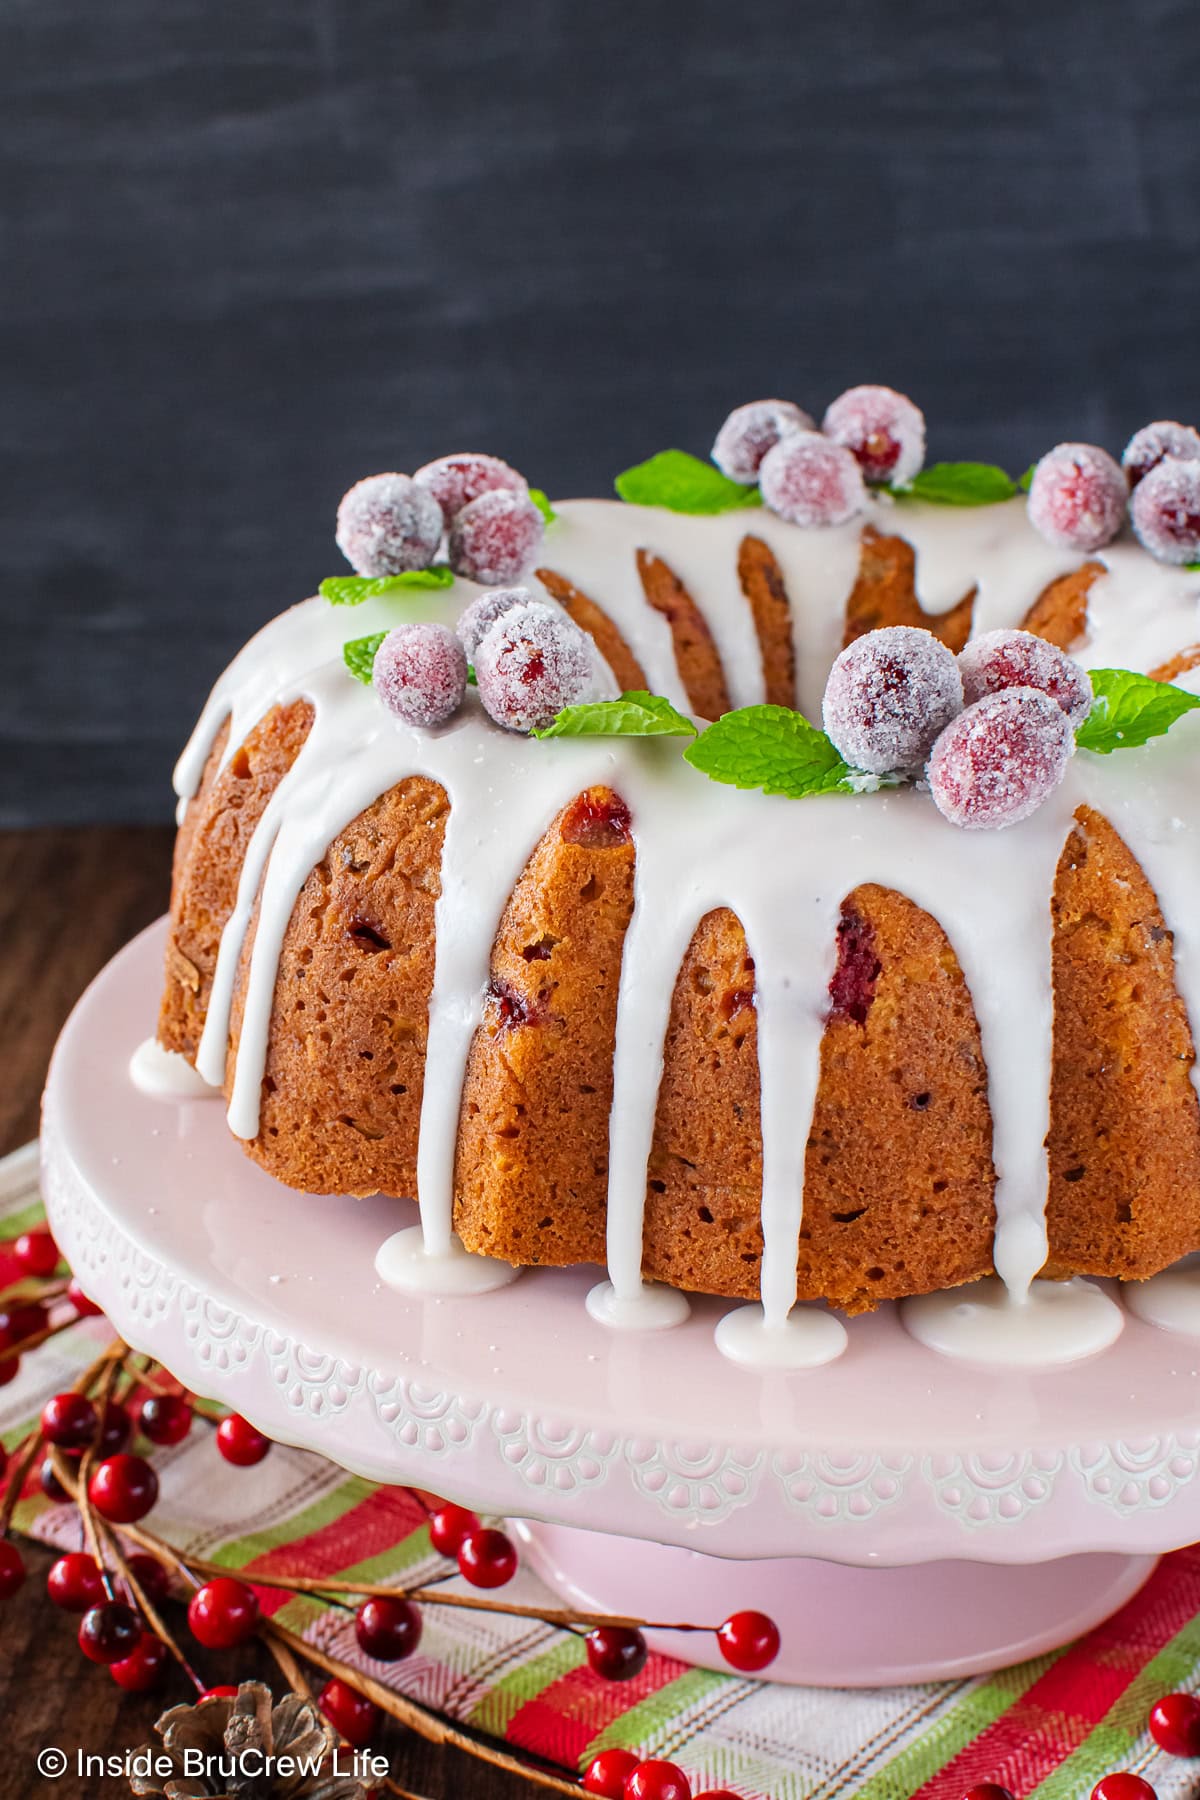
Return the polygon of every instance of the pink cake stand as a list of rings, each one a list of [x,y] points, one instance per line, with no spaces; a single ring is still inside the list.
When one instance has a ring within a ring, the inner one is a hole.
[[[127,1063],[154,1020],[164,931],[155,926],[120,953],[81,1000],[59,1041],[46,1089],[42,1140],[46,1199],[52,1227],[84,1286],[134,1348],[152,1353],[189,1387],[232,1405],[274,1438],[315,1450],[375,1482],[416,1485],[519,1520],[527,1561],[567,1598],[585,1607],[714,1624],[737,1607],[762,1607],[780,1622],[784,1646],[771,1678],[834,1685],[871,1685],[976,1673],[1046,1650],[1099,1622],[1136,1591],[1162,1551],[1200,1538],[1200,1341],[1155,1330],[1130,1315],[1120,1340],[1103,1355],[1061,1369],[1004,1371],[947,1361],[907,1337],[892,1308],[853,1322],[842,1360],[816,1371],[752,1373],[721,1358],[712,1341],[722,1302],[699,1299],[687,1324],[660,1335],[615,1335],[589,1317],[583,1302],[595,1270],[533,1271],[505,1290],[467,1300],[413,1299],[381,1286],[372,1266],[378,1244],[416,1215],[412,1203],[379,1197],[358,1201],[296,1195],[260,1172],[228,1134],[219,1102],[152,1100],[131,1085]],[[662,1635],[660,1648],[720,1667],[711,1639]]]

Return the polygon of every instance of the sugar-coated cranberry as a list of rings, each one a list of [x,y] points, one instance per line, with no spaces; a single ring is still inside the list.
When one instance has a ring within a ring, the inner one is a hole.
[[[255,1632],[260,1618],[260,1606],[254,1591],[243,1582],[233,1577],[219,1576],[207,1581],[192,1595],[188,1608],[188,1623],[193,1635],[206,1649],[229,1649],[246,1642]]]
[[[151,1631],[143,1630],[138,1643],[130,1655],[110,1665],[110,1673],[119,1686],[131,1693],[149,1693],[162,1682],[169,1659],[169,1654],[164,1643]]]
[[[24,1583],[26,1573],[22,1557],[16,1546],[10,1540],[4,1539],[0,1541],[0,1601],[10,1599]]]
[[[493,1528],[481,1527],[465,1535],[460,1543],[457,1556],[460,1572],[471,1585],[487,1589],[498,1588],[511,1580],[517,1569],[517,1553],[510,1539],[502,1532]]]
[[[651,1759],[638,1763],[625,1779],[624,1800],[692,1800],[690,1784],[685,1774],[675,1765],[665,1760]]]
[[[716,1631],[718,1646],[725,1661],[741,1672],[756,1673],[767,1667],[777,1657],[780,1647],[780,1634],[777,1626],[769,1616],[755,1610],[742,1610],[728,1617]]]
[[[563,708],[588,700],[616,697],[615,686],[607,680],[598,662],[590,639],[563,611],[535,602],[509,609],[493,625],[476,648],[475,668],[480,700],[492,720],[509,730],[526,732],[549,725]]]
[[[447,627],[431,621],[402,624],[389,632],[376,651],[372,676],[374,688],[387,710],[406,724],[432,728],[447,721],[463,703],[467,684],[467,659],[460,641]]]
[[[1064,652],[1037,635],[1025,631],[997,629],[970,641],[957,656],[965,702],[970,705],[986,694],[1015,686],[1033,687],[1049,694],[1058,704],[1076,729],[1086,718],[1093,702],[1093,692],[1087,672]]]
[[[605,1625],[594,1628],[587,1633],[585,1643],[588,1662],[592,1671],[607,1680],[624,1681],[637,1676],[644,1668],[648,1653],[646,1641],[640,1629]]]
[[[44,1404],[41,1417],[41,1427],[45,1439],[57,1448],[80,1450],[85,1449],[94,1439],[98,1422],[96,1410],[92,1401],[81,1393],[65,1392],[54,1396]]]
[[[529,588],[519,587],[491,589],[479,595],[464,610],[457,623],[456,633],[468,659],[473,657],[479,644],[495,622],[505,613],[517,606],[533,603],[535,596]]]
[[[1127,445],[1121,459],[1131,489],[1136,486],[1151,470],[1167,457],[1185,460],[1200,460],[1200,434],[1194,428],[1175,421],[1157,421],[1143,427],[1134,434]]]
[[[102,1316],[102,1309],[86,1295],[76,1278],[72,1277],[68,1284],[66,1296],[80,1318]]]
[[[932,751],[926,774],[936,806],[950,822],[968,829],[998,829],[1017,823],[1035,812],[1063,778],[1075,744],[1070,722],[1054,699],[1034,688],[1011,688],[985,696],[958,716],[942,733]]]
[[[954,654],[927,630],[895,625],[866,633],[845,648],[833,663],[823,699],[824,729],[844,760],[854,768],[876,775],[920,768],[938,735],[963,705],[962,681]]]
[[[964,1795],[964,1800],[1016,1800],[1011,1791],[996,1782],[983,1782],[976,1785]]]
[[[480,1526],[479,1518],[473,1511],[450,1503],[445,1503],[433,1511],[428,1521],[430,1538],[435,1549],[445,1557],[456,1558],[463,1541],[468,1535],[478,1530]]]
[[[767,399],[741,405],[729,414],[717,435],[712,450],[712,459],[731,480],[745,484],[756,484],[764,457],[784,437],[794,432],[815,430],[815,421],[795,403],[776,399]]]
[[[886,386],[860,385],[843,392],[828,408],[821,427],[826,435],[853,454],[868,482],[902,484],[910,482],[923,466],[925,454],[925,416],[909,398]]]
[[[339,503],[335,541],[359,576],[383,577],[429,566],[436,552],[444,530],[442,511],[430,492],[407,475],[390,472],[366,477],[348,490]]]
[[[85,1655],[94,1662],[110,1666],[132,1655],[140,1641],[143,1627],[138,1614],[129,1605],[119,1601],[106,1601],[89,1609],[82,1617],[78,1632],[78,1644]]]
[[[0,1311],[0,1343],[6,1348],[20,1345],[27,1340],[39,1335],[46,1329],[48,1322],[47,1309],[39,1302],[15,1302]]]
[[[1156,1790],[1150,1783],[1135,1774],[1125,1771],[1118,1771],[1103,1777],[1092,1790],[1091,1800],[1157,1800]]]
[[[1156,559],[1171,563],[1188,563],[1200,560],[1200,462],[1168,459],[1158,464],[1138,485],[1131,496],[1130,509],[1135,533],[1142,544]]]
[[[47,1575],[47,1592],[52,1603],[64,1611],[81,1614],[102,1603],[105,1597],[105,1591],[99,1568],[92,1556],[81,1552],[72,1552],[59,1557],[51,1566]]]
[[[527,493],[493,489],[467,504],[457,515],[450,528],[448,544],[449,563],[456,574],[486,586],[506,584],[518,580],[533,567],[542,543],[545,526],[544,517]]]
[[[191,1430],[194,1409],[183,1394],[166,1393],[149,1395],[142,1400],[138,1414],[139,1430],[150,1442],[161,1447],[173,1446],[183,1441]]]
[[[158,1498],[158,1478],[151,1464],[143,1458],[126,1453],[121,1453],[103,1460],[92,1472],[88,1485],[88,1496],[95,1509],[108,1521],[119,1524],[134,1523],[147,1515]]]
[[[517,471],[499,458],[482,453],[455,453],[434,460],[416,471],[413,479],[430,493],[437,502],[448,526],[466,505],[490,491],[527,492],[527,482]]]
[[[618,1748],[611,1748],[600,1752],[590,1761],[582,1777],[582,1786],[585,1791],[606,1800],[623,1800],[625,1782],[629,1774],[637,1767],[639,1759],[632,1752]]]
[[[352,1748],[361,1749],[369,1743],[379,1723],[380,1710],[374,1703],[341,1680],[334,1678],[327,1683],[320,1696],[320,1708],[333,1727]]]
[[[1172,1693],[1158,1700],[1151,1710],[1149,1717],[1149,1730],[1156,1743],[1167,1753],[1177,1757],[1192,1758],[1200,1756],[1200,1700],[1192,1693]]]
[[[412,1603],[401,1597],[369,1597],[358,1609],[355,1621],[356,1640],[364,1654],[378,1661],[391,1662],[402,1660],[415,1652],[421,1639],[422,1621],[419,1611]]]
[[[12,1245],[12,1254],[23,1274],[43,1279],[52,1276],[57,1269],[60,1259],[60,1252],[48,1229],[41,1227],[19,1235]]]
[[[1028,516],[1036,531],[1051,544],[1064,549],[1092,552],[1113,540],[1125,519],[1128,491],[1125,476],[1116,461],[1099,446],[1064,442],[1043,456],[1036,465],[1028,495]]]
[[[833,526],[844,522],[862,510],[866,496],[861,468],[851,453],[818,432],[792,432],[767,453],[760,468],[760,486],[764,504],[786,520],[803,527]]]
[[[230,1414],[221,1420],[216,1432],[217,1449],[227,1462],[240,1467],[254,1466],[265,1458],[271,1447],[271,1440],[240,1415]]]

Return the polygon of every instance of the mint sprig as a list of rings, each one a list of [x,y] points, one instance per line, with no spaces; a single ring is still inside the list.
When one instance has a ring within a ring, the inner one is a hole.
[[[527,492],[530,499],[541,514],[546,525],[550,525],[555,522],[557,515],[545,492],[539,488],[530,487]]]
[[[454,581],[454,574],[447,565],[435,565],[428,568],[402,572],[395,575],[377,578],[353,576],[327,578],[320,583],[320,595],[334,605],[358,605],[370,598],[410,590],[430,590],[450,588]]]
[[[845,762],[828,737],[797,712],[778,705],[756,705],[729,712],[706,729],[684,753],[685,760],[712,779],[742,789],[756,789],[793,798],[838,792],[851,793],[867,791],[890,783],[854,770]]]
[[[993,504],[1011,499],[1018,493],[1018,485],[1001,467],[987,463],[966,461],[962,462],[940,462],[923,469],[909,482],[889,490],[896,499],[918,499],[935,504],[969,507]]]
[[[666,699],[643,690],[625,692],[615,701],[583,703],[563,708],[548,727],[533,730],[532,736],[540,739],[564,736],[619,736],[623,737],[696,736],[696,726]]]
[[[370,686],[373,678],[373,666],[376,653],[388,633],[382,631],[344,643],[343,658],[350,673],[360,682]]]
[[[630,504],[661,507],[677,512],[696,515],[712,515],[762,504],[758,487],[732,481],[713,465],[678,449],[667,449],[616,476],[615,487],[620,498]]]
[[[1176,686],[1132,671],[1117,669],[1097,669],[1089,672],[1095,697],[1092,708],[1076,735],[1077,746],[1101,754],[1142,746],[1154,737],[1164,735],[1180,717],[1200,706],[1200,697]]]

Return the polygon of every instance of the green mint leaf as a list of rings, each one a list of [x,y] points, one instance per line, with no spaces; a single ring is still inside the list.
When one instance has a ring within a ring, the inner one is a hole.
[[[546,525],[550,525],[555,522],[557,515],[544,491],[540,489],[531,487],[528,491],[529,497],[541,514]]]
[[[467,686],[478,686],[474,664],[468,663],[467,668]]]
[[[757,705],[730,712],[708,727],[684,753],[686,760],[714,780],[743,789],[757,789],[794,798],[823,793],[863,791],[881,785],[878,779],[859,774],[846,764],[827,736],[798,713],[777,705]]]
[[[533,736],[540,739],[561,736],[613,736],[636,737],[665,736],[696,736],[696,727],[665,698],[640,690],[623,693],[618,700],[571,705],[561,710],[549,727],[534,730]]]
[[[343,658],[351,674],[362,683],[370,686],[373,675],[373,666],[376,653],[387,634],[383,631],[349,641],[343,645]]]
[[[322,580],[319,590],[322,597],[336,605],[357,605],[372,597],[414,590],[446,589],[453,585],[454,574],[446,565],[436,565],[429,568],[407,571],[391,576],[377,578],[357,577],[333,577]]]
[[[1023,493],[1029,493],[1037,465],[1033,462],[1018,479],[1017,486]]]
[[[908,483],[890,490],[898,499],[920,499],[937,505],[976,506],[992,504],[1010,499],[1018,492],[1018,487],[1004,470],[995,465],[975,462],[943,463],[934,464],[922,470]]]
[[[1095,697],[1092,708],[1076,735],[1077,746],[1101,754],[1144,745],[1150,738],[1166,734],[1178,718],[1200,706],[1200,697],[1175,686],[1126,669],[1097,669],[1089,672]]]
[[[1183,565],[1186,572],[1200,572],[1200,560]]]
[[[732,481],[711,464],[678,450],[668,449],[617,475],[615,485],[618,496],[629,504],[660,507],[686,514],[717,514],[741,508],[761,506],[761,497],[757,488]]]

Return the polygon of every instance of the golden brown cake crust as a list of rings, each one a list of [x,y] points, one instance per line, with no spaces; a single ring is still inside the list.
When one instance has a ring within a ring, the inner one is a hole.
[[[647,678],[619,630],[606,612],[593,600],[555,571],[544,568],[537,571],[538,578],[549,593],[563,606],[575,623],[592,637],[623,692],[644,691],[648,688]]]
[[[1021,628],[1044,639],[1067,652],[1084,636],[1086,630],[1088,594],[1097,577],[1105,573],[1104,564],[1089,560],[1070,573],[1048,584],[1032,605],[1022,621]]]
[[[976,589],[972,589],[945,613],[925,613],[916,595],[916,556],[913,547],[903,537],[883,535],[869,525],[861,533],[859,567],[856,582],[846,602],[844,646],[875,629],[891,626],[907,626],[928,630],[957,655],[970,635]]]
[[[709,627],[692,597],[677,576],[662,559],[640,549],[637,553],[637,564],[646,597],[650,605],[666,618],[672,633],[677,667],[692,710],[703,719],[716,720],[731,708],[723,671]]]
[[[738,578],[750,607],[761,651],[767,703],[793,708],[796,704],[795,667],[791,609],[782,573],[773,552],[760,538],[749,535],[742,539],[738,555]]]

